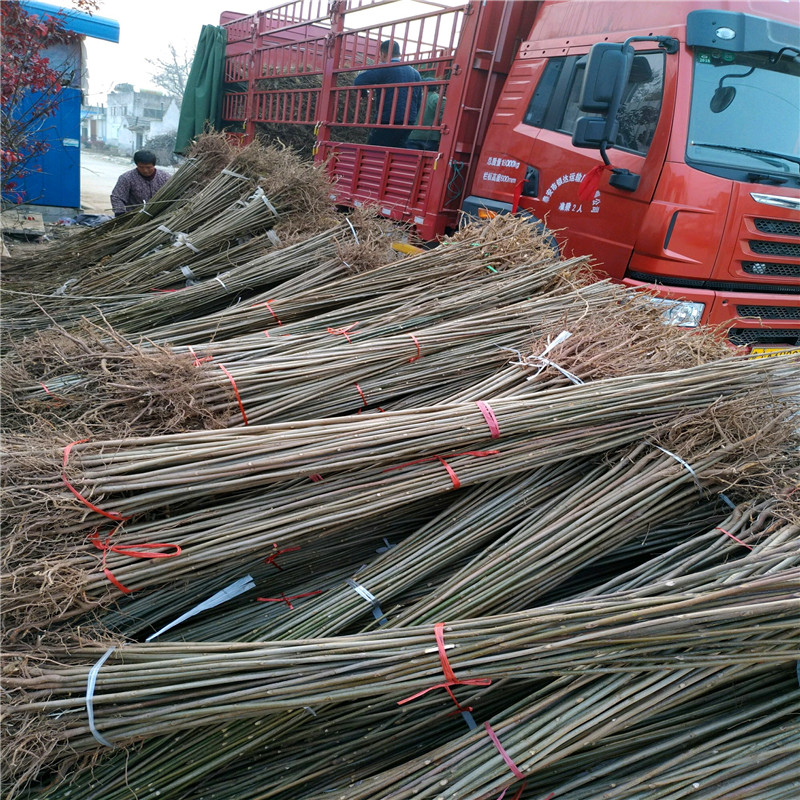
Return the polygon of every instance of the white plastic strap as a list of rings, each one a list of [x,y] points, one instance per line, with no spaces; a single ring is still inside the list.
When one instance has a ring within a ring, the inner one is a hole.
[[[572,335],[570,331],[564,330],[551,342],[548,335],[548,344],[541,355],[544,356],[556,347],[568,340]]]
[[[377,598],[362,585],[349,578],[344,581],[350,586],[364,599],[371,605],[374,618],[378,621],[379,625],[386,625],[387,621],[380,608]]]
[[[705,497],[705,491],[700,483],[697,475],[693,468],[683,459],[676,454],[658,445],[653,444],[654,447],[673,458],[685,468],[688,470],[697,486],[702,496]]]
[[[246,176],[231,170],[227,169],[222,169],[221,174],[229,175],[238,178],[245,180],[251,180]]]
[[[349,226],[351,230],[357,245],[360,245],[360,242],[358,236],[354,227],[352,223],[346,215],[345,219]]]
[[[167,233],[168,235],[172,235],[173,233],[167,226],[162,224],[157,227],[157,230]]]
[[[215,276],[214,278],[227,292],[228,288],[221,278],[219,276]]]
[[[547,366],[551,366],[562,374],[573,383],[576,385],[582,385],[584,382],[580,378],[575,375],[551,360],[539,356],[535,359],[542,364],[540,370],[535,374],[537,375]]]
[[[70,278],[52,294],[55,296],[64,296],[68,288],[73,284],[77,282],[78,278]]]
[[[188,619],[238,596],[255,587],[255,582],[250,575],[246,575],[213,595],[197,605],[148,637],[145,641],[149,642]]]
[[[116,746],[103,736],[96,728],[94,718],[93,698],[97,679],[100,669],[117,647],[112,645],[94,665],[90,671],[87,679],[86,698],[85,702],[89,727],[94,738],[101,744],[110,748],[115,748]]]
[[[191,249],[194,252],[198,254],[200,252],[198,248],[192,244],[187,233],[181,232],[177,232],[173,234],[175,237],[175,241],[173,242],[173,246],[178,247],[184,245]]]
[[[277,217],[278,213],[274,206],[271,203],[267,196],[262,194],[261,197],[262,200],[270,211],[273,216]]]
[[[267,238],[277,247],[281,247],[282,243],[279,237],[274,230],[270,229],[267,233]]]
[[[190,267],[185,265],[180,267],[181,272],[188,280],[192,281],[196,281],[196,276],[190,268]]]
[[[579,378],[550,359],[546,358],[547,354],[572,336],[571,331],[562,331],[551,343],[549,335],[547,345],[540,355],[534,356],[534,360],[542,364],[533,376],[529,376],[527,380],[534,380],[547,366],[551,366],[558,371],[576,385],[582,385],[584,382]]]
[[[152,218],[153,215],[148,211],[146,209],[146,201],[145,201],[142,206],[139,210],[139,213],[143,213]]]

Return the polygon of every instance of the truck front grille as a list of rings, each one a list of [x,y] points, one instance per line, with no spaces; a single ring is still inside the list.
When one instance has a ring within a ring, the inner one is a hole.
[[[780,320],[796,320],[800,319],[800,307],[776,306],[754,305],[737,305],[737,315],[741,317],[753,317]]]
[[[731,328],[728,333],[729,340],[734,344],[739,346],[764,344],[788,346],[800,346],[800,329],[791,329],[787,330],[762,328]]]
[[[750,240],[749,245],[752,251],[759,254],[791,258],[800,258],[800,244],[778,242],[757,240]]]
[[[770,262],[763,262],[743,261],[742,268],[745,273],[756,275],[760,275],[782,277],[789,277],[800,278],[800,265],[796,264],[785,264]]]
[[[777,220],[761,218],[755,219],[755,226],[760,232],[788,236],[800,236],[800,223],[784,220]]]
[[[631,279],[648,283],[665,286],[708,289],[714,291],[763,293],[774,294],[800,294],[800,284],[788,284],[747,282],[743,281],[709,281],[683,278],[667,277],[632,270],[628,270],[625,276]],[[763,274],[754,269],[752,274]],[[791,265],[786,265],[795,270],[799,269]],[[791,275],[797,275],[796,271]]]

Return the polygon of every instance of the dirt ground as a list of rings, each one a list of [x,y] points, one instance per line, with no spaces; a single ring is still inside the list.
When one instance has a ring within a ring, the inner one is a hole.
[[[86,150],[81,150],[81,203],[82,209],[85,213],[100,214],[112,214],[110,199],[111,192],[119,176],[124,172],[133,168],[132,158],[126,157],[114,156]]]

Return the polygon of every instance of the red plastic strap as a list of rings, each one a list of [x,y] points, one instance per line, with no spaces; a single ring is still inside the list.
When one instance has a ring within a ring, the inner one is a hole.
[[[247,426],[249,423],[245,411],[242,400],[235,381],[232,375],[224,365],[218,364],[219,368],[227,375],[232,385],[235,395],[238,404],[243,418],[244,425]]]
[[[520,800],[524,791],[526,787],[526,783],[523,783],[519,788],[516,793],[510,800]],[[508,790],[506,787],[496,800],[504,800],[506,794]],[[552,798],[553,794],[548,797]]]
[[[46,394],[53,398],[52,407],[57,408],[63,406],[66,401],[63,398],[52,393],[49,389],[44,383],[40,382],[40,386],[42,387]]]
[[[107,553],[111,552],[133,558],[150,559],[172,558],[181,554],[182,550],[179,545],[170,543],[147,543],[124,545],[108,545],[117,528],[103,541],[100,538],[99,533],[95,532],[88,537],[90,542],[97,548],[103,551],[102,565],[104,573],[111,583],[125,594],[130,594],[134,591],[124,586],[113,574],[106,564]],[[151,548],[173,548],[174,552],[169,553],[159,552]]]
[[[488,735],[505,762],[517,779],[524,779],[525,775],[518,768],[511,757],[502,745],[498,737],[488,721],[485,721],[484,726]]]
[[[714,529],[719,530],[736,542],[741,545],[751,550],[753,550],[752,546],[746,543],[728,531],[718,526]]]
[[[350,332],[354,332],[353,329],[360,323],[357,321],[345,327],[337,328],[328,327],[327,332],[332,335],[343,335],[350,344],[351,341],[349,334]]]
[[[355,386],[363,402],[365,408],[367,408],[368,404],[364,393],[358,383],[355,384]],[[384,412],[384,409],[377,407],[377,411]],[[360,409],[359,411],[358,413],[360,413]]]
[[[458,680],[456,684],[446,683],[441,683],[435,684],[408,697],[402,700],[397,702],[398,706],[412,701],[430,692],[440,688],[445,690],[454,702],[457,707],[458,711],[472,711],[472,707],[467,706],[462,707],[458,702],[450,687],[453,685],[464,685],[487,686],[491,684],[491,680],[479,679]]]
[[[457,489],[461,487],[461,482],[457,475],[451,466],[447,463],[443,457],[437,457],[440,462],[447,472],[451,479],[454,489]]]
[[[527,785],[527,782],[523,782],[511,800],[520,800]],[[555,792],[551,792],[550,794],[546,796],[543,800],[552,800],[555,796]],[[503,800],[508,790],[506,788],[496,800]]]
[[[277,316],[270,304],[275,301],[273,299],[261,303],[253,304],[252,308],[253,307],[263,306],[266,307],[280,327],[282,324],[281,320]]]
[[[498,454],[499,450],[489,450],[487,451],[468,451],[457,453],[449,454],[445,456],[440,455],[436,455],[408,462],[385,469],[384,472],[403,468],[413,465],[438,460],[444,467],[447,471],[451,479],[454,488],[457,489],[461,487],[461,482],[452,467],[447,463],[446,459],[461,456],[467,455],[475,457],[483,457]]]
[[[62,481],[78,500],[93,511],[109,519],[119,522],[132,518],[128,516],[124,516],[117,512],[111,511],[106,511],[93,504],[88,500],[79,492],[75,488],[69,481],[66,475],[66,469],[70,452],[73,447],[77,444],[88,442],[90,439],[87,439],[73,441],[64,448],[62,464]]]
[[[458,682],[447,657],[444,639],[444,623],[436,623],[434,626],[434,632],[437,644],[442,670],[446,680],[451,683],[456,683]]]
[[[278,550],[270,556],[263,562],[266,564],[270,564],[275,567],[282,572],[283,568],[274,561],[279,556],[285,553],[297,551],[301,550],[300,546],[292,547]],[[277,548],[276,543],[273,547]]]
[[[523,782],[511,800],[520,800],[527,785],[527,782]],[[551,792],[550,794],[546,796],[543,800],[552,800],[555,796],[555,792]],[[508,790],[506,788],[496,800],[503,800]]]
[[[275,301],[274,299],[264,303],[265,306],[269,311],[279,326],[282,326],[282,323],[272,308],[270,304]]]
[[[105,554],[103,557],[103,572],[107,579],[118,589],[126,595],[131,594],[135,591],[126,587],[118,581],[111,571],[105,564]]]
[[[524,183],[524,179],[521,179],[516,182],[512,200],[511,215],[516,214],[519,208],[519,204],[521,197]]]
[[[602,173],[607,170],[613,170],[612,165],[598,164],[587,172],[584,176],[578,188],[578,197],[581,202],[587,202],[594,197],[599,188]]]
[[[126,545],[119,545],[107,546],[108,539],[105,543],[99,542],[99,536],[92,542],[100,549],[133,558],[148,559],[163,559],[175,557],[181,554],[182,550],[179,545],[171,543],[146,543]],[[175,552],[159,552],[149,548],[173,548]]]
[[[461,680],[456,677],[447,657],[444,639],[444,623],[435,623],[434,631],[443,674],[446,682],[434,685],[397,702],[398,706],[407,703],[436,689],[444,688],[455,704],[460,712],[473,710],[470,706],[462,707],[458,702],[450,687],[460,685],[488,686],[492,683],[491,679],[473,679]]]
[[[416,347],[416,355],[408,360],[408,363],[413,363],[421,358],[421,351],[419,342],[414,334],[409,334],[413,341]]]
[[[483,415],[486,422],[489,427],[492,439],[500,438],[500,431],[497,419],[492,409],[487,402],[477,401],[476,405],[477,405]]]
[[[285,602],[292,611],[294,608],[290,601],[300,598],[321,594],[323,590],[317,590],[311,592],[290,596],[286,596],[283,592],[279,598],[266,598],[258,597],[257,600],[261,602]]]
[[[192,346],[188,346],[188,350],[194,358],[194,366],[200,366],[201,363],[211,361],[213,360],[213,355],[209,355],[202,358],[202,359],[198,357]]]
[[[319,482],[323,480],[323,476],[320,474],[312,474],[308,477],[314,482]]]
[[[364,393],[358,383],[355,383],[355,386],[363,402],[364,406],[364,407],[368,407],[368,404],[365,397]]]

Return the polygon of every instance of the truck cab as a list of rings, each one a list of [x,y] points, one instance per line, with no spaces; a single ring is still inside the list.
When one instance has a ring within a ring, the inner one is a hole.
[[[544,2],[527,41],[523,43],[495,107],[464,209],[475,215],[519,211],[543,221],[554,232],[565,254],[592,254],[597,272],[630,286],[657,287],[673,322],[684,325],[726,325],[730,342],[759,350],[800,346],[800,29],[796,22],[796,2],[720,3],[713,11],[689,2],[656,3]],[[598,116],[581,108],[584,77],[597,42],[626,42],[633,49],[616,119],[618,130],[605,168],[597,150],[575,139],[581,118]],[[594,187],[586,175],[600,171],[600,183]]]
[[[723,325],[731,343],[763,350],[800,347],[800,37],[799,0],[710,0],[655,1],[651,0],[472,0],[466,3],[431,0],[292,0],[250,16],[226,11],[220,20],[227,33],[222,116],[227,130],[247,142],[259,134],[281,138],[288,129],[304,131],[312,152],[331,177],[333,202],[348,208],[370,202],[383,215],[414,228],[421,239],[430,240],[455,228],[462,217],[511,212],[529,216],[551,230],[565,255],[590,254],[598,274],[630,286],[657,289],[669,320],[678,325]],[[379,46],[386,41],[399,44],[403,63],[415,67],[424,79],[405,88],[421,92],[421,108],[437,96],[436,114],[406,125],[438,142],[434,149],[390,148],[368,144],[366,130],[387,127],[374,112],[389,92],[352,85],[356,76],[379,68]],[[613,67],[594,73],[604,51]],[[604,92],[614,99],[614,109],[600,101]],[[588,98],[586,84],[598,88],[597,98]]]

